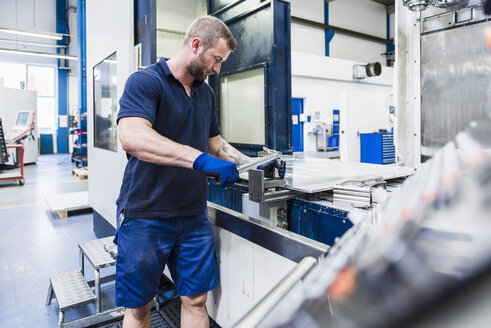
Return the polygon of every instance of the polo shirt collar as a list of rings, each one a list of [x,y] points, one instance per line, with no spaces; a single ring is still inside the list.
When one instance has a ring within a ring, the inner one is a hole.
[[[168,66],[166,62],[167,59],[162,57],[159,61],[158,64],[161,68],[163,72],[166,77],[170,77],[169,76],[180,83],[180,81],[173,75]],[[195,79],[193,84],[193,88],[195,88],[201,86],[203,83],[203,81],[200,81]]]

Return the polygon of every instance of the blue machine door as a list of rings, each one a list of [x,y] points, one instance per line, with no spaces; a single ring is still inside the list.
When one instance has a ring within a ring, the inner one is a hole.
[[[294,152],[300,152],[304,150],[303,144],[303,121],[302,117],[303,111],[303,99],[297,98],[292,98],[292,143]]]

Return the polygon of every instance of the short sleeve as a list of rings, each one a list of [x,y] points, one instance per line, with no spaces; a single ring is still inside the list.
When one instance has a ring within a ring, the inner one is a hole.
[[[214,137],[221,134],[221,130],[219,126],[218,116],[217,111],[216,100],[215,102],[216,96],[214,92],[213,92],[211,97],[212,99],[212,109],[211,107],[212,112],[210,124],[209,138],[213,138]]]
[[[118,120],[124,117],[140,117],[148,120],[153,126],[156,118],[156,113],[161,96],[161,89],[157,78],[144,71],[140,71],[131,75],[126,82],[123,94],[119,102],[120,108],[117,119]]]

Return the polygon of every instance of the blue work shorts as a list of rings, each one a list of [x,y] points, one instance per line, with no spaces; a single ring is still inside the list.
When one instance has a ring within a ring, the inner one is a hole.
[[[168,265],[172,279],[180,295],[199,295],[214,289],[218,283],[218,267],[215,254],[214,233],[206,212],[201,216],[157,219],[124,218],[118,228],[117,235],[118,252],[116,266],[116,305],[128,308],[137,308],[145,305],[151,301],[157,293],[162,273],[166,264]]]

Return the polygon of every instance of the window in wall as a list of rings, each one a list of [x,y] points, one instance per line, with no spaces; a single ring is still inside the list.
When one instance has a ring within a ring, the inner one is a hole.
[[[53,97],[55,96],[54,75],[54,67],[42,66],[34,66],[28,65],[28,90],[35,91],[37,92],[37,96]]]
[[[93,86],[94,90],[93,94],[94,104],[94,146],[100,148],[117,152],[117,126],[116,121],[118,108],[117,95],[117,77],[116,52],[95,66],[93,70]]]
[[[26,65],[24,64],[9,63],[5,62],[0,62],[0,77],[3,78],[3,83],[4,87],[12,88],[17,89],[24,89],[26,84]]]
[[[51,66],[40,66],[6,62],[0,62],[0,77],[2,77],[4,82],[4,87],[16,89],[25,89],[37,92],[37,115],[38,127],[46,129],[56,130],[56,117],[55,68]]]
[[[50,66],[43,66],[27,65],[27,88],[28,90],[37,92],[37,113],[38,127],[42,129],[50,129],[54,132],[57,128],[56,118],[55,83],[55,68]]]
[[[224,139],[232,143],[263,145],[265,144],[265,97],[264,92],[265,88],[264,67],[259,68],[220,77],[220,125]]]

